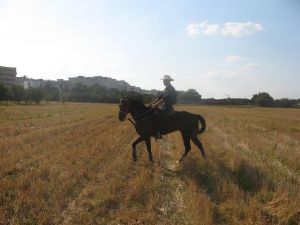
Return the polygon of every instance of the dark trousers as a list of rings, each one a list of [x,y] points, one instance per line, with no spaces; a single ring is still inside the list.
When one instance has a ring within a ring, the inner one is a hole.
[[[170,108],[158,109],[155,110],[153,116],[152,114],[151,118],[153,121],[153,122],[155,133],[161,132],[161,126],[160,128],[161,123],[161,119],[163,119],[163,118],[168,116],[173,113],[173,109],[171,106]]]

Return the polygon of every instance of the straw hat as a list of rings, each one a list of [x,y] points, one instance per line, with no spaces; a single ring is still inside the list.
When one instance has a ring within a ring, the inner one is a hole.
[[[164,77],[160,80],[165,80],[174,81],[171,77],[170,75],[164,75]]]

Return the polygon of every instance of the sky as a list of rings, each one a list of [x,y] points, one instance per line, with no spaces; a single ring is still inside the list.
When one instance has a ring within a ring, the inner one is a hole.
[[[162,76],[168,74],[174,78],[173,85],[177,90],[195,89],[204,97],[226,98],[230,97],[251,98],[253,94],[265,91],[275,98],[300,98],[300,0],[230,0],[226,1],[178,0],[76,0],[0,0],[0,66],[12,66],[17,68],[17,76],[27,76],[33,78],[52,79],[66,79],[80,75],[89,76],[104,76],[126,81],[130,84],[146,89],[163,89]]]

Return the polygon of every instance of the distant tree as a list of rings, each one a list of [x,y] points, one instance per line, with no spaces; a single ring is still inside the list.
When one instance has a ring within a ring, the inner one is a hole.
[[[103,86],[98,85],[100,84],[95,84],[89,87],[88,88],[88,92],[89,98],[91,102],[101,102],[105,101],[106,97],[107,89]]]
[[[25,92],[24,87],[19,85],[13,85],[10,87],[11,93],[11,97],[10,95],[11,100],[15,101],[16,103],[20,103],[24,98]]]
[[[128,96],[137,100],[144,103],[146,102],[150,102],[154,97],[153,95],[147,95],[132,91],[121,91],[115,88],[107,88],[98,84],[95,84],[90,86],[84,85],[80,83],[76,83],[76,84],[72,86],[67,89],[64,89],[64,94],[60,96],[64,96],[66,101],[85,102],[97,102],[114,103],[118,103],[121,95]]]
[[[281,98],[283,99],[277,99],[274,101],[275,105],[275,106],[279,107],[283,107],[288,108],[295,107],[297,104],[297,100],[290,99],[286,98]]]
[[[182,100],[186,102],[197,103],[201,100],[201,95],[194,89],[190,89],[188,90],[182,94]]]
[[[274,105],[274,99],[268,94],[270,93],[264,92],[259,92],[258,94],[254,94],[251,100],[251,101],[256,104],[254,105],[265,107],[269,107]]]
[[[43,98],[43,92],[41,88],[31,88],[33,89],[29,89],[31,100],[37,104],[41,103],[40,102]]]
[[[70,92],[69,97],[71,101],[80,102],[89,102],[90,100],[88,96],[88,88],[87,86],[82,84],[83,83],[76,83],[73,88],[72,88]]]
[[[7,100],[8,96],[8,90],[1,82],[0,85],[0,101],[5,100]]]
[[[141,103],[144,103],[145,102],[144,97],[143,95],[135,92],[129,92],[127,93],[128,97],[129,97],[138,101]],[[117,96],[116,97],[116,101],[119,101],[119,98],[121,97]]]
[[[27,104],[32,100],[31,93],[31,89],[29,89],[25,90],[25,91],[23,99],[25,102],[25,104]]]
[[[149,103],[153,101],[154,98],[155,100],[155,96],[150,94],[145,94],[144,96],[143,94],[143,99],[144,99],[143,103]]]
[[[42,87],[43,95],[44,100],[49,101],[58,101],[59,99],[59,91],[58,87],[54,85],[50,82],[46,82]]]
[[[63,104],[65,104],[66,98],[66,94],[64,93],[63,92],[60,96],[59,101]]]

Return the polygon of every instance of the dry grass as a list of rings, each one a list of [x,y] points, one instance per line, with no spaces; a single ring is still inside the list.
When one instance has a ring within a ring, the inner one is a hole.
[[[207,121],[207,131],[200,137],[205,147],[209,160],[205,161],[201,158],[199,150],[194,146],[185,161],[179,165],[175,163],[183,151],[183,144],[179,133],[173,133],[161,141],[152,141],[154,163],[148,162],[147,152],[144,144],[138,145],[138,161],[134,163],[131,159],[131,143],[136,136],[132,125],[128,122],[122,123],[117,120],[117,106],[108,104],[69,104],[64,105],[22,106],[0,106],[0,224],[136,224],[196,224],[299,224],[300,218],[300,109],[275,109],[253,108],[177,106],[178,110],[186,110],[204,115]]]

